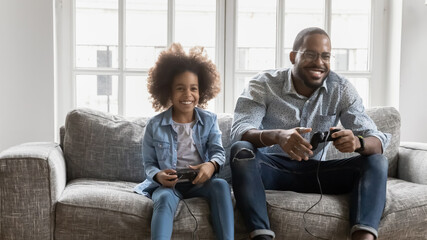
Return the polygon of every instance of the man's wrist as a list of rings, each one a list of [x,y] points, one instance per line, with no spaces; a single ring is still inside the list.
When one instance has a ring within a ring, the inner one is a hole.
[[[272,133],[271,132],[271,131],[260,130],[259,135],[259,141],[263,147],[270,147],[274,145],[275,144],[267,144],[272,142],[271,141],[267,136],[267,135]],[[267,137],[267,141],[266,138],[266,136]]]
[[[354,152],[360,153],[364,151],[365,149],[364,139],[362,135],[361,137],[360,135],[358,136],[354,136],[358,139],[355,141],[359,142],[358,147],[359,148],[356,148]]]

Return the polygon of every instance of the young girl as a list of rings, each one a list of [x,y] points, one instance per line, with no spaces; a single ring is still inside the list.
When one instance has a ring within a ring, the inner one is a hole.
[[[151,233],[152,239],[171,239],[174,215],[180,198],[205,197],[208,201],[210,206],[212,222],[217,239],[234,239],[234,221],[230,190],[229,186],[225,180],[211,177],[219,171],[225,160],[225,153],[222,145],[220,132],[215,114],[201,109],[207,105],[207,101],[215,97],[220,92],[220,82],[219,75],[214,64],[210,61],[202,48],[198,47],[192,48],[187,55],[180,44],[173,44],[170,48],[161,53],[155,66],[149,70],[148,85],[155,111],[166,110],[151,119],[147,125],[143,141],[143,160],[147,179],[135,188],[135,192],[151,197],[154,203],[151,225]],[[197,177],[191,182],[178,183],[176,170],[190,168],[198,171]]]

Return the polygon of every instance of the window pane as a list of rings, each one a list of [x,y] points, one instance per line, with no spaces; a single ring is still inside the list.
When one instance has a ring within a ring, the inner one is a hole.
[[[130,76],[126,77],[126,88],[125,92],[126,106],[126,116],[136,117],[145,116],[150,117],[155,115],[156,113],[152,107],[152,103],[149,99],[150,96],[148,92],[146,79],[148,79],[146,75],[142,76]]]
[[[303,29],[309,27],[319,27],[324,29],[324,1],[314,0],[285,0],[285,19],[284,44],[285,48],[284,53],[285,54],[284,59],[284,67],[292,67],[289,58],[289,53],[291,52],[296,35]]]
[[[107,1],[85,0],[76,0],[76,48],[76,67],[91,68],[118,68],[118,1],[111,0]]]
[[[369,79],[367,78],[348,78],[348,79],[355,87],[362,99],[364,104],[365,108],[369,106]]]
[[[335,61],[331,64],[331,68],[337,71],[369,71],[369,58],[370,34],[370,21],[371,1],[367,0],[356,1],[348,0],[334,0],[332,3],[331,38],[332,46],[333,47],[332,51],[336,58]]]
[[[114,114],[118,114],[118,77],[110,75],[76,75],[76,103],[77,107],[85,107],[95,109],[102,111],[109,112]]]
[[[160,52],[166,48],[167,42],[167,0],[126,0],[126,68],[142,68],[147,69],[153,66]]]
[[[186,50],[196,45],[205,47],[210,58],[215,62],[216,25],[216,0],[206,0],[202,1],[198,0],[175,0],[175,7],[176,11],[175,16],[175,42],[181,43]]]
[[[236,43],[237,47],[236,52],[236,71],[243,70],[255,70],[270,69],[275,67],[276,25],[276,0],[266,0],[262,1],[254,0],[240,0],[237,5],[237,39]]]

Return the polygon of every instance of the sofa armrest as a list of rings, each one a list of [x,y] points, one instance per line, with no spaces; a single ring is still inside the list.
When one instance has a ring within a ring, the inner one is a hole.
[[[398,178],[415,183],[423,184],[427,184],[427,143],[407,142],[401,142],[399,149],[398,174]]]
[[[58,144],[54,143],[28,143],[12,147],[0,153],[0,198],[1,202],[0,211],[0,239],[53,239],[54,224],[55,216],[55,204],[65,188],[66,180],[66,169],[64,157],[61,149]]]

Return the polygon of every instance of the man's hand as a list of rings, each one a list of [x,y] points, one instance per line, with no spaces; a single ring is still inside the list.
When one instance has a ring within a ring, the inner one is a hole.
[[[203,183],[209,179],[211,178],[215,171],[215,168],[213,164],[209,162],[206,162],[195,166],[189,165],[189,168],[199,171],[196,177],[193,181],[192,183],[194,184],[198,184]]]
[[[332,134],[331,137],[336,140],[333,141],[333,145],[341,152],[345,153],[349,153],[353,152],[358,148],[360,147],[360,143],[358,138],[354,135],[352,130],[344,129]],[[336,128],[330,128],[330,130],[334,129]]]
[[[171,188],[172,187],[175,185],[178,180],[176,173],[176,171],[172,169],[167,169],[159,172],[154,176],[154,180],[161,184],[162,186]]]
[[[314,154],[311,150],[312,147],[309,142],[300,135],[300,134],[312,132],[312,128],[301,128],[297,127],[292,129],[286,130],[280,130],[279,134],[277,135],[278,139],[278,143],[281,148],[293,159],[299,161],[303,160],[307,160]]]

